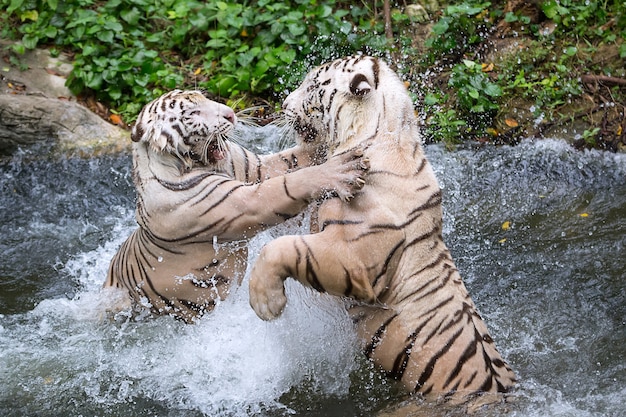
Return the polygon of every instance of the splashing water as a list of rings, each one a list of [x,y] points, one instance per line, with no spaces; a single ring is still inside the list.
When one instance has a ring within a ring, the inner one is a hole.
[[[360,355],[350,322],[339,300],[318,294],[287,280],[289,303],[282,318],[269,324],[258,320],[248,305],[247,281],[195,325],[125,310],[115,315],[107,312],[116,302],[116,291],[101,289],[111,257],[135,227],[133,194],[128,156],[62,160],[40,159],[33,148],[0,163],[2,256],[0,275],[0,414],[5,416],[138,415],[199,416],[369,415],[399,401],[397,386],[380,376]],[[513,394],[515,402],[488,415],[543,416],[591,416],[620,415],[626,394],[626,294],[624,248],[626,241],[626,156],[573,150],[557,141],[527,142],[517,147],[470,149],[448,152],[438,145],[426,149],[444,191],[444,236],[473,297],[501,351],[519,375],[520,385]],[[260,234],[251,243],[250,262],[264,243],[283,233],[304,233],[299,223],[304,217]],[[267,152],[277,137],[272,126],[246,131],[252,146]]]

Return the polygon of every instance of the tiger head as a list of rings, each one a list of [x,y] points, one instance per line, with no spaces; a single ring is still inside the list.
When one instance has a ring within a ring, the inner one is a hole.
[[[228,149],[227,140],[237,121],[234,111],[227,106],[207,99],[201,91],[193,90],[188,91],[174,90],[163,95],[146,105],[141,111],[131,133],[131,138],[134,142],[145,143],[153,150],[162,154],[171,154],[181,159],[187,165],[199,162],[205,165],[213,165],[226,158]]]
[[[353,56],[336,60],[322,65],[309,72],[301,85],[286,98],[283,104],[283,112],[287,120],[287,124],[296,131],[298,141],[302,143],[328,147],[331,153],[340,148],[348,148],[383,133],[393,134],[406,127],[416,125],[413,105],[404,84],[392,70],[380,59],[367,56]]]

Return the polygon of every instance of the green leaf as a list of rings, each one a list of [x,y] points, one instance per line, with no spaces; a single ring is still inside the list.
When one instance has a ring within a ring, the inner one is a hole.
[[[512,12],[507,12],[505,16],[505,22],[510,23],[516,22],[518,21],[518,17]]]
[[[7,9],[7,13],[11,14],[14,11],[22,7],[24,0],[11,0],[9,7]]]
[[[576,55],[577,51],[577,47],[573,46],[568,46],[564,51],[565,54],[569,56],[573,56]]]
[[[97,49],[94,45],[90,44],[86,44],[83,48],[82,52],[82,56],[89,56],[93,55],[97,53]]]
[[[256,65],[253,69],[253,75],[257,78],[261,77],[263,75],[269,70],[270,66],[267,61],[261,60]]]
[[[473,61],[465,59],[463,59],[463,62],[466,67],[470,69],[473,69],[476,65],[477,64]]]
[[[295,36],[299,36],[306,32],[306,26],[302,24],[298,23],[290,23],[286,25],[290,33],[295,37]]]
[[[19,55],[23,55],[26,51],[26,50],[25,46],[21,43],[16,43],[11,46],[11,50],[17,54]]]
[[[486,8],[490,6],[489,2],[473,6],[467,3],[463,3],[459,5],[452,5],[448,6],[446,10],[449,15],[453,15],[462,14],[470,16],[475,15],[479,13]]]
[[[101,41],[104,43],[112,43],[113,41],[114,33],[111,31],[107,31],[101,30],[96,33],[96,37]]]
[[[548,19],[554,19],[558,14],[558,9],[557,11],[558,6],[557,2],[554,0],[549,0],[551,1],[546,1],[541,4],[541,8],[543,12]]]
[[[49,38],[55,38],[57,35],[57,28],[52,26],[48,26],[44,31],[44,35]]]
[[[122,92],[119,86],[114,85],[110,85],[107,91],[109,95],[109,97],[113,99],[114,100],[119,100],[122,96]]]
[[[444,18],[441,18],[437,23],[433,25],[432,30],[436,35],[441,35],[447,32],[449,25],[448,20]]]
[[[122,10],[120,13],[120,18],[127,22],[129,24],[133,26],[137,25],[141,17],[141,13],[139,12],[137,8],[134,7],[130,9]]]
[[[27,20],[29,20],[34,22],[38,21],[39,17],[39,13],[35,10],[30,10],[23,12],[20,17],[21,21],[23,22]]]
[[[22,38],[22,42],[24,46],[28,49],[33,49],[37,46],[39,39],[36,35],[25,34]]]
[[[101,74],[97,73],[90,72],[85,75],[87,75],[87,79],[85,81],[85,86],[89,88],[94,90],[98,90],[101,88],[103,80]]]
[[[288,50],[281,51],[278,55],[281,60],[286,64],[291,64],[294,60],[296,56],[296,52],[292,49],[288,49]]]
[[[503,91],[502,91],[501,87],[494,83],[488,83],[484,89],[485,94],[486,94],[492,97],[499,97],[502,95]]]
[[[108,20],[104,23],[103,27],[113,32],[122,32],[124,28],[123,27],[117,20]]]
[[[424,104],[427,105],[434,105],[439,103],[440,101],[438,96],[431,93],[429,93],[425,96],[424,100]]]

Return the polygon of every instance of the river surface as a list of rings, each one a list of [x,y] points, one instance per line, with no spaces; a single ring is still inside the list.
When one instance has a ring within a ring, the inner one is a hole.
[[[112,296],[101,289],[111,257],[135,227],[130,156],[100,157],[90,160],[74,158],[39,158],[37,148],[28,148],[0,161],[0,416],[371,416],[402,400],[397,384],[382,378],[360,355],[350,322],[338,300],[305,289],[288,280],[289,303],[282,318],[270,323],[261,322],[248,306],[247,282],[195,325],[186,325],[169,317],[153,317],[124,311],[114,316],[106,314]],[[444,235],[468,288],[504,357],[517,372],[520,382],[509,403],[481,413],[492,416],[623,416],[626,405],[626,155],[575,151],[560,141],[527,141],[516,147],[469,147],[450,152],[435,144],[425,147],[444,192]],[[262,244],[283,233],[303,233],[297,221],[260,234],[251,243],[253,260]],[[246,132],[253,147],[267,152],[276,132],[268,127]],[[460,415],[459,411],[426,406],[424,415]]]

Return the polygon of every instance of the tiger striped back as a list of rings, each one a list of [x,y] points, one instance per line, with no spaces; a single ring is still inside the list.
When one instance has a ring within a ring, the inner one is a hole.
[[[318,215],[319,233],[302,236],[285,236],[272,241],[263,248],[252,270],[250,281],[250,298],[252,307],[262,319],[272,319],[280,315],[286,302],[282,281],[290,276],[320,291],[351,298],[359,302],[348,308],[363,340],[365,353],[390,376],[403,382],[407,390],[437,397],[460,398],[479,392],[505,392],[515,384],[515,375],[500,355],[464,284],[442,237],[442,194],[432,169],[424,154],[411,100],[402,82],[386,64],[375,58],[358,56],[338,60],[321,66],[309,73],[301,86],[285,100],[283,107],[301,141],[316,142],[329,147],[329,155],[360,145],[368,146],[365,152],[371,165],[364,188],[349,204],[330,199],[321,204]]]

